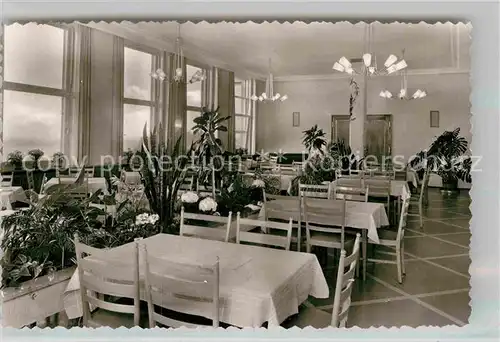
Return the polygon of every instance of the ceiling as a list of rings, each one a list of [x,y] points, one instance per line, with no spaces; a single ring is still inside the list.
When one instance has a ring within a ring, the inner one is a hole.
[[[347,22],[331,23],[266,23],[258,24],[250,22],[244,23],[188,23],[180,24],[185,55],[189,58],[250,75],[257,76],[265,76],[268,71],[269,60],[271,57],[273,73],[277,76],[325,75],[331,73],[333,63],[341,57],[360,58],[364,52],[366,24],[362,23],[353,25]],[[400,55],[405,48],[405,59],[409,65],[408,70],[451,69],[469,70],[470,62],[470,35],[471,29],[470,25],[448,23],[431,25],[426,23],[412,24],[393,23],[383,24],[377,22],[372,25],[372,50],[377,57],[379,68],[390,54]],[[163,49],[173,51],[173,45],[177,34],[178,24],[174,22],[110,23],[101,22],[92,26],[124,37],[153,45],[161,44]]]

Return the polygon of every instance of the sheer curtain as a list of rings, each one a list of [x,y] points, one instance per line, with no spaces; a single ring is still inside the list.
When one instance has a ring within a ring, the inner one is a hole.
[[[226,122],[227,132],[219,132],[219,137],[223,144],[224,149],[230,152],[234,152],[234,147],[235,143],[234,136],[235,123],[234,114],[235,109],[234,92],[234,72],[228,71],[229,70],[218,69],[217,86],[218,94],[217,94],[219,110],[220,115],[223,117],[230,116],[229,120]]]

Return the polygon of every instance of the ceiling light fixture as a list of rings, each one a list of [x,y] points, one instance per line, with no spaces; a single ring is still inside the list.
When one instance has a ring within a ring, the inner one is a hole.
[[[284,101],[289,98],[288,97],[287,95],[282,95],[278,93],[274,94],[274,80],[272,72],[271,63],[271,59],[269,59],[269,74],[266,81],[266,87],[265,92],[264,92],[260,95],[253,95],[250,99],[254,101],[267,102]]]
[[[408,96],[408,92],[407,70],[400,71],[402,76],[401,83],[401,88],[398,94],[395,98],[392,93],[386,89],[380,92],[379,96],[388,99],[392,99],[394,98],[402,100],[406,100],[421,99],[427,96],[427,94],[425,90],[418,89],[414,92],[412,96]],[[403,57],[405,50],[403,48]]]
[[[185,61],[183,51],[181,33],[181,27],[178,23],[177,37],[175,43],[175,51],[173,65],[174,74],[171,78],[171,82],[179,83],[183,83],[185,79]],[[204,70],[199,70],[194,73],[186,83],[192,84],[206,79],[206,75]],[[153,78],[160,81],[164,81],[168,77],[166,73],[160,68],[155,71],[150,73],[150,75]]]
[[[343,72],[352,75],[357,75],[355,74],[372,76],[381,75],[388,75],[406,68],[407,64],[403,58],[399,60],[397,56],[393,54],[389,55],[384,64],[384,70],[378,70],[377,65],[376,57],[373,52],[372,45],[373,28],[372,24],[367,24],[365,27],[365,34],[364,38],[365,42],[365,51],[369,52],[364,53],[362,57],[363,67],[359,70],[355,70],[351,62],[344,56],[334,63],[332,69],[339,72]]]

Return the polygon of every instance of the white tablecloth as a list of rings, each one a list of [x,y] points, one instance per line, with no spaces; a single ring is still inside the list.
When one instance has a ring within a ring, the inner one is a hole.
[[[88,179],[89,191],[93,193],[100,189],[105,193],[107,193],[107,188],[106,179],[103,177],[92,177]],[[51,178],[47,183],[46,182],[45,189],[51,188],[49,187],[59,184],[59,180],[57,177],[53,177],[55,178]],[[61,184],[66,184],[68,185],[74,183],[76,180],[76,178],[61,178]]]
[[[406,181],[392,180],[391,183],[391,196],[399,197],[404,200],[411,197],[411,193],[409,189],[408,185]],[[360,180],[349,178],[340,178],[340,179],[332,182],[333,188],[338,184],[346,186],[350,186],[359,187]],[[364,187],[368,186],[371,184],[379,184],[384,181],[370,179],[364,179]]]
[[[350,228],[364,229],[368,229],[367,237],[377,243],[379,242],[377,230],[378,228],[389,225],[388,218],[383,204],[379,203],[346,201],[346,226]],[[314,209],[315,212],[320,212],[326,215],[335,215],[340,211],[341,205],[341,201],[324,199],[308,198],[307,204]],[[283,210],[294,211],[298,211],[298,197],[292,196],[279,196],[279,198],[271,201],[267,201],[266,205],[268,208],[274,206]],[[264,220],[264,207],[260,213],[259,218]],[[323,224],[328,224],[328,222],[323,222]],[[315,222],[320,224],[322,222]]]
[[[1,187],[0,190],[0,205],[1,207],[5,207],[7,209],[12,209],[12,203],[17,201],[22,202],[27,202],[27,198],[25,192],[22,187],[16,186],[12,186],[14,187]]]
[[[175,260],[206,264],[219,257],[220,261],[220,290],[221,302],[220,321],[239,327],[260,327],[264,322],[268,322],[269,326],[278,326],[288,317],[298,312],[299,305],[307,299],[309,295],[319,298],[328,298],[329,288],[315,255],[254,246],[236,244],[163,234],[159,234],[141,241],[146,244],[149,253],[170,260]],[[67,314],[71,318],[82,316],[79,289],[78,273],[76,271],[67,287],[64,301]],[[210,317],[210,309],[202,304],[198,307],[179,307],[169,308],[176,311]],[[131,243],[109,250],[110,255],[121,259],[132,258]]]

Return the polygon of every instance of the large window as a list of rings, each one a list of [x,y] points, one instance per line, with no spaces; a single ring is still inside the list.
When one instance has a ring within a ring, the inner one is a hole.
[[[250,98],[255,90],[255,82],[251,80],[243,80],[235,78],[235,133],[235,149],[246,149],[248,153],[254,153],[254,142],[255,136],[254,119],[255,107]]]
[[[197,136],[193,134],[192,129],[195,125],[194,120],[195,118],[200,116],[201,110],[203,105],[202,102],[202,93],[203,81],[198,81],[200,82],[187,83],[186,92],[187,111],[186,120],[186,146],[190,147],[193,141],[197,140]],[[190,80],[195,73],[198,72],[203,71],[203,68],[187,64],[186,67],[186,80]]]
[[[123,120],[123,151],[131,150],[135,151],[140,149],[141,145],[143,128],[146,123],[151,130],[154,104],[152,97],[152,79],[150,74],[153,69],[154,61],[154,56],[150,53],[127,47],[124,47],[124,87],[123,91],[124,97]]]
[[[14,24],[4,27],[5,41],[4,60],[5,58],[4,83],[3,119],[4,159],[10,153],[16,150],[26,153],[32,149],[42,149],[46,155],[50,157],[57,152],[68,152],[69,146],[65,147],[65,140],[69,141],[71,126],[66,124],[71,113],[71,91],[70,78],[66,71],[68,62],[70,58],[69,34],[66,29],[49,25],[39,25],[30,23],[25,25]]]

